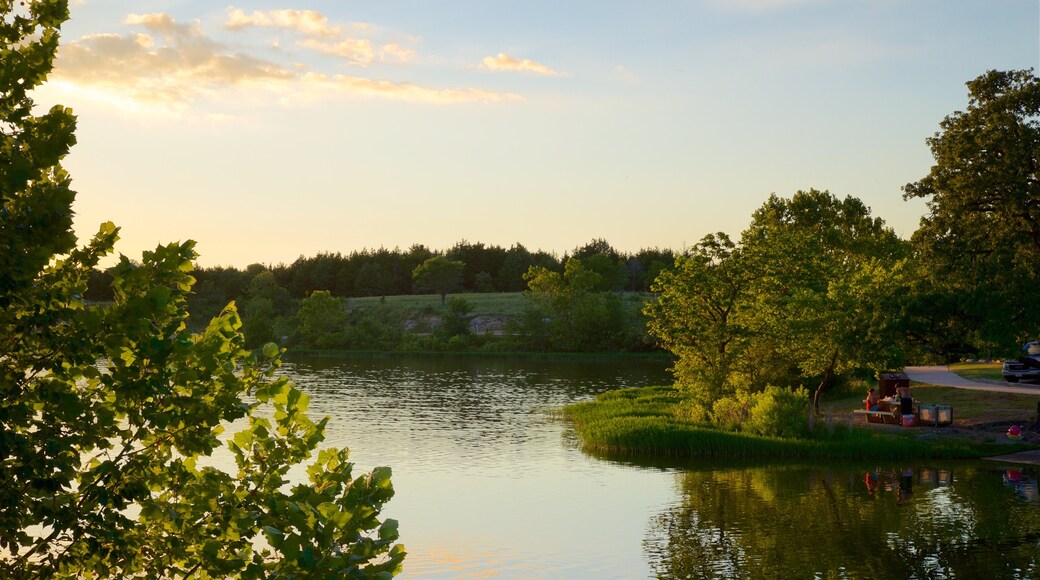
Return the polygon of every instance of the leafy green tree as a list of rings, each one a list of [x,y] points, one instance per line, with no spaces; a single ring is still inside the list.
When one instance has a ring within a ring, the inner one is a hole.
[[[704,408],[710,409],[713,401],[736,390],[734,375],[737,367],[748,363],[749,333],[745,322],[741,321],[741,307],[749,302],[749,286],[756,276],[752,270],[745,267],[741,252],[725,233],[720,233],[707,236],[685,255],[676,258],[674,269],[662,271],[651,289],[657,296],[644,307],[648,330],[664,347],[676,356],[674,371],[677,386]]]
[[[877,370],[903,365],[903,352],[889,347],[902,341],[889,313],[881,308],[890,302],[875,297],[895,292],[899,280],[888,275],[908,248],[880,218],[871,218],[869,209],[855,197],[838,198],[826,191],[808,190],[786,199],[774,195],[754,214],[751,224],[741,237],[747,266],[758,274],[751,291],[753,302],[747,306],[749,329],[761,349],[769,349],[798,369],[802,379],[817,378],[821,380],[814,394],[814,408],[837,374],[859,368]]]
[[[571,351],[592,351],[617,349],[623,339],[624,331],[624,317],[621,301],[616,293],[596,291],[602,284],[602,277],[597,273],[585,268],[580,260],[572,258],[567,261],[563,274],[538,266],[532,266],[525,276],[529,286],[528,295],[541,309],[542,314],[528,317],[529,322],[536,324],[532,331],[536,333],[547,332],[549,344],[554,350]],[[548,318],[548,329],[540,327],[544,318]]]
[[[415,285],[418,289],[431,291],[440,295],[442,305],[445,304],[447,294],[458,290],[461,286],[464,263],[457,261],[451,260],[443,256],[435,256],[426,260],[414,270],[412,274]]]
[[[251,281],[242,300],[241,315],[247,347],[256,348],[268,342],[276,342],[280,339],[284,325],[284,319],[290,315],[293,302],[287,290],[278,283],[272,271],[265,269],[257,272]]]
[[[928,339],[937,347],[952,355],[965,346],[976,351],[1000,354],[1010,352],[1017,343],[1040,336],[1040,311],[1031,298],[1040,286],[1040,81],[1032,70],[990,71],[967,83],[969,92],[967,109],[947,116],[940,124],[941,130],[927,141],[936,162],[927,176],[904,187],[904,198],[926,198],[929,210],[912,238],[921,268],[917,275],[928,281],[922,289],[931,293],[939,289],[944,296],[921,300],[920,319],[953,319]],[[961,338],[967,345],[949,344],[949,336]]]
[[[711,408],[712,402],[741,390],[759,391],[768,385],[795,386],[812,378],[820,381],[813,398],[816,405],[837,374],[856,369],[879,370],[901,365],[904,355],[894,301],[902,288],[903,278],[894,274],[900,259],[905,257],[906,247],[882,221],[869,215],[869,210],[856,198],[839,199],[826,192],[811,190],[786,199],[773,195],[755,214],[738,247],[723,234],[709,235],[686,256],[678,257],[675,269],[663,271],[652,288],[658,298],[646,306],[649,332],[678,357],[674,369],[677,383],[703,408]]]
[[[348,321],[348,316],[338,298],[334,297],[327,291],[317,291],[301,301],[299,309],[293,318],[294,326],[291,336],[292,344],[300,347],[322,349],[340,349],[345,347],[346,328]]]
[[[404,555],[394,520],[379,521],[379,511],[393,494],[388,467],[354,478],[346,449],[324,448],[307,470],[308,481],[286,487],[289,468],[310,458],[322,440],[327,418],[315,423],[306,417],[307,396],[275,373],[281,352],[275,345],[266,346],[260,358],[246,350],[237,312],[231,304],[198,335],[187,331],[187,300],[192,288],[193,242],[161,246],[135,263],[123,257],[111,271],[113,302],[94,306],[83,301],[92,268],[113,249],[118,230],[107,222],[87,245],[79,248],[71,227],[73,192],[60,162],[74,142],[74,116],[60,106],[34,117],[28,92],[43,82],[52,65],[61,24],[69,17],[65,0],[41,0],[22,4],[4,1],[0,30],[0,384],[0,578],[92,577],[147,578],[198,577],[288,578],[293,577],[388,577],[399,571]],[[236,464],[231,473],[199,465],[222,444],[221,431],[231,424],[244,426],[227,444]]]

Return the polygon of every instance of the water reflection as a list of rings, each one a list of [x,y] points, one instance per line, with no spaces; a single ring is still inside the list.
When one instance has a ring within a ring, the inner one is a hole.
[[[644,545],[654,570],[660,578],[758,578],[762,577],[807,578],[1035,578],[1040,576],[1040,535],[1035,468],[997,469],[987,464],[963,464],[945,465],[906,465],[829,467],[785,466],[692,469],[676,475],[680,501],[652,519]]]
[[[295,358],[285,366],[286,374],[311,395],[313,415],[333,417],[327,431],[329,441],[344,442],[365,455],[357,458],[362,464],[399,466],[405,464],[432,471],[471,469],[486,473],[494,471],[506,476],[526,466],[535,468],[543,448],[538,443],[550,438],[553,449],[559,447],[559,427],[548,418],[547,410],[618,387],[666,384],[670,379],[663,361],[630,360],[623,363],[597,360],[517,360],[467,357]]]

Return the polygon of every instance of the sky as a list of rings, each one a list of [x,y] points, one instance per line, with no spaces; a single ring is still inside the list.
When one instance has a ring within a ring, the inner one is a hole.
[[[771,193],[786,197],[810,187],[860,199],[900,235],[909,238],[927,209],[923,200],[903,201],[901,187],[927,175],[933,161],[926,142],[946,115],[967,106],[966,82],[991,69],[1040,69],[1040,1],[1031,0],[656,0],[646,2],[602,0],[423,0],[268,2],[74,0],[53,73],[35,96],[38,106],[67,105],[78,115],[78,143],[63,163],[74,179],[77,234],[85,240],[109,219],[122,228],[117,251],[132,258],[161,243],[194,239],[202,266],[290,263],[302,255],[418,245],[445,251],[459,241],[564,253],[600,237],[625,253],[653,247],[681,250],[720,230],[736,238]]]

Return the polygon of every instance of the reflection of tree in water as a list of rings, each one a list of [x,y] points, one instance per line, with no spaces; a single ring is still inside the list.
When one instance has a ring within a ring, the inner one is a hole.
[[[764,577],[879,578],[1040,578],[1040,506],[1026,502],[1003,482],[1002,472],[963,464],[957,467],[955,479],[932,469],[881,469],[782,467],[688,471],[677,474],[680,502],[652,519],[644,546],[655,573],[662,578],[760,578]]]

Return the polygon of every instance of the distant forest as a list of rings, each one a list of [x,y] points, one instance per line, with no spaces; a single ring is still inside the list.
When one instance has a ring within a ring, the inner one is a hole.
[[[191,273],[196,280],[188,299],[189,325],[198,331],[232,301],[237,303],[248,345],[257,348],[270,340],[291,348],[386,350],[600,351],[644,351],[653,349],[640,312],[651,285],[661,272],[674,267],[676,254],[670,249],[643,249],[632,255],[616,250],[604,239],[595,239],[561,256],[539,250],[533,252],[518,243],[509,248],[461,241],[445,251],[435,251],[418,244],[404,251],[399,248],[355,251],[349,254],[323,253],[274,266],[255,264],[244,267],[198,267]],[[444,295],[530,292],[528,301],[517,296],[486,312],[473,313],[474,302],[457,297],[445,304]],[[99,302],[112,301],[112,277],[108,271],[93,271],[86,298]],[[472,331],[469,324],[476,314],[488,314],[507,327],[492,331]],[[436,306],[385,300],[387,296],[431,295],[442,295]],[[380,297],[374,304],[348,306],[348,300]]]
[[[532,252],[518,242],[509,248],[462,240],[447,250],[436,251],[420,244],[411,245],[408,250],[379,248],[354,251],[348,254],[326,252],[309,257],[302,256],[290,264],[267,265],[252,264],[242,269],[234,267],[197,267],[193,274],[197,281],[194,290],[197,301],[214,301],[222,307],[230,300],[245,294],[254,277],[270,271],[279,287],[286,289],[290,298],[301,299],[317,291],[326,291],[336,297],[357,297],[428,294],[427,290],[417,287],[413,280],[413,271],[431,257],[440,256],[463,264],[460,292],[474,293],[497,292],[518,292],[528,289],[523,276],[533,265],[562,273],[568,258],[577,258],[589,269],[601,275],[604,281],[604,290],[646,292],[659,273],[674,264],[675,252],[669,249],[649,248],[630,254],[618,251],[603,239],[594,239],[588,243],[560,256],[540,250]],[[111,300],[110,278],[105,271],[97,271],[90,286],[89,299],[100,301]]]

